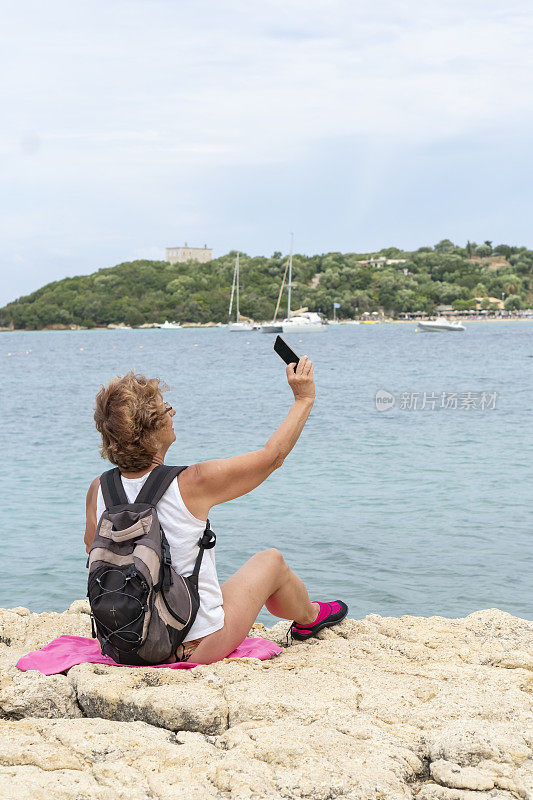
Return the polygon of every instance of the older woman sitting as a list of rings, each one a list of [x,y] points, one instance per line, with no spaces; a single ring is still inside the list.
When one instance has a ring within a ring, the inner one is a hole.
[[[278,549],[259,551],[220,587],[217,577],[214,550],[205,550],[199,577],[200,608],[184,644],[179,647],[176,660],[188,660],[194,651],[194,663],[210,663],[228,655],[243,641],[263,606],[273,615],[294,621],[291,630],[293,638],[303,640],[315,635],[322,628],[336,624],[346,616],[348,608],[341,600],[329,603],[311,602],[304,583],[289,567]],[[287,379],[294,395],[294,402],[287,416],[261,450],[229,458],[199,462],[182,471],[172,483],[157,505],[158,516],[169,543],[174,568],[183,576],[191,573],[198,550],[197,543],[204,530],[208,515],[212,507],[248,493],[265,481],[272,472],[280,467],[296,443],[308,418],[314,402],[315,392],[312,363],[305,355],[294,370],[294,364],[286,366]],[[102,456],[118,467],[128,502],[133,502],[154,467],[162,463],[170,446],[176,439],[173,424],[174,411],[163,399],[159,381],[131,373],[114,379],[97,394],[94,422],[102,437]],[[93,541],[98,520],[105,509],[99,477],[91,482],[86,501],[87,519],[84,541],[88,552]]]

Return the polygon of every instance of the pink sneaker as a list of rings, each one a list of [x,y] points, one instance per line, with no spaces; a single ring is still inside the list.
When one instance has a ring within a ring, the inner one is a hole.
[[[293,623],[290,629],[290,633],[293,639],[301,641],[305,640],[315,635],[321,630],[326,627],[331,627],[344,619],[348,612],[348,607],[343,601],[336,601],[329,603],[324,603],[317,601],[311,601],[319,604],[320,610],[316,619],[313,624],[303,627]]]

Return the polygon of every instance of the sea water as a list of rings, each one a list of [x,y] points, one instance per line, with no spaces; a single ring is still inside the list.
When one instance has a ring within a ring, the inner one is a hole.
[[[423,333],[413,324],[332,326],[324,333],[287,336],[292,348],[314,360],[317,399],[300,439],[282,467],[251,494],[211,509],[210,519],[217,536],[216,558],[221,583],[260,549],[277,547],[308,586],[312,599],[344,599],[356,619],[369,613],[460,616],[492,606],[533,619],[531,426],[533,349],[532,322],[467,322],[465,332]],[[216,329],[17,332],[0,334],[2,441],[0,539],[0,606],[61,611],[86,592],[85,499],[88,486],[108,466],[99,456],[93,413],[95,394],[111,377],[131,370],[164,379],[171,389],[164,395],[177,411],[174,421],[177,437],[166,463],[181,464],[232,456],[261,448],[289,411],[292,399],[283,364],[272,350],[274,337],[257,332],[237,333]],[[273,620],[265,611],[260,618],[267,624]]]

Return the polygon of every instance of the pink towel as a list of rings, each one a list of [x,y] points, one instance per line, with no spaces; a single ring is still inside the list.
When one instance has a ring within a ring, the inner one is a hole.
[[[109,657],[101,654],[98,640],[69,635],[62,635],[40,649],[29,653],[21,658],[17,663],[17,667],[22,670],[36,670],[46,675],[61,673],[78,664],[85,663],[97,663],[115,666],[127,666],[118,664]],[[246,638],[227,658],[235,658],[250,657],[266,660],[280,654],[283,649],[273,642],[260,638]],[[189,662],[177,662],[179,663],[154,665],[155,668],[164,667],[174,669],[189,669],[199,665]]]

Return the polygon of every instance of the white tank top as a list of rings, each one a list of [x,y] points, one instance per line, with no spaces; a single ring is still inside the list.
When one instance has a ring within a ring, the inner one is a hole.
[[[192,573],[198,552],[197,543],[205,528],[205,522],[192,515],[183,502],[177,480],[175,478],[157,505],[158,516],[170,546],[173,567],[180,574],[188,576]],[[215,558],[215,547],[204,551],[199,577],[199,585],[200,607],[195,620],[187,636],[186,641],[203,637],[222,628],[224,624],[223,598],[217,576]],[[150,473],[138,478],[129,478],[121,477],[126,495],[130,504],[134,501]],[[99,486],[97,498],[97,521],[105,509],[102,491]]]

